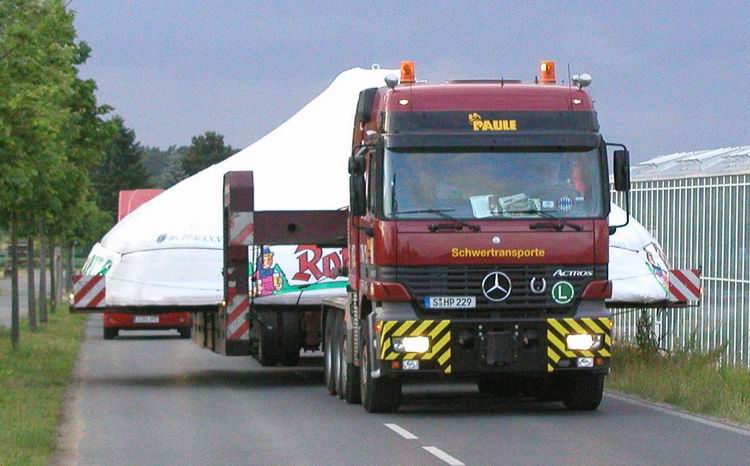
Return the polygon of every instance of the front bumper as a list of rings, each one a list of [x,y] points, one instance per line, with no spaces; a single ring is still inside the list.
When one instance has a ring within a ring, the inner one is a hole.
[[[545,373],[579,371],[607,373],[610,365],[612,321],[606,317],[578,318],[516,319],[485,321],[419,320],[384,320],[374,326],[381,329],[375,342],[381,374],[428,373],[450,375],[476,375],[496,373]],[[407,353],[395,351],[394,339],[410,336],[428,336],[431,348],[426,353]],[[601,347],[588,351],[567,349],[566,338],[570,334],[584,334],[601,335]],[[420,361],[414,363],[404,361]]]

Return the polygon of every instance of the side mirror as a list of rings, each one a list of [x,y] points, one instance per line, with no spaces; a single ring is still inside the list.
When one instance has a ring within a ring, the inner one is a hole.
[[[350,176],[350,203],[349,208],[352,216],[362,216],[366,214],[366,191],[364,175],[355,173]]]
[[[366,161],[365,156],[365,149],[363,148],[358,152],[350,157],[348,161],[348,173],[351,175],[360,175],[364,174],[365,170],[365,165]]]
[[[629,152],[626,150],[616,150],[614,153],[614,165],[613,169],[615,190],[619,192],[626,192],[630,190],[630,173]]]

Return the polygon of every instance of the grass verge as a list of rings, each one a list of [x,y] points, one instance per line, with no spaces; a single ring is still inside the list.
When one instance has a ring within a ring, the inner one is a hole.
[[[71,314],[62,306],[56,313],[49,315],[49,323],[35,332],[23,331],[28,328],[26,320],[22,321],[21,343],[16,351],[11,350],[9,331],[0,327],[0,464],[46,464],[55,447],[57,424],[64,392],[70,380],[72,368],[78,351],[83,327],[83,317]]]
[[[698,354],[687,352],[679,352],[664,356],[644,353],[635,348],[619,346],[613,351],[612,372],[607,381],[607,388],[611,388],[652,400],[668,403],[691,412],[725,419],[744,424],[750,425],[750,371],[742,368],[722,367],[717,366],[718,353]]]

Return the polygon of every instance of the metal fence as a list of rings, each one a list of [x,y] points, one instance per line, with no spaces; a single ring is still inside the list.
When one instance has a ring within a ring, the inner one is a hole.
[[[723,362],[750,367],[750,228],[750,174],[731,175],[659,180],[634,181],[631,192],[631,213],[661,244],[673,268],[689,268],[702,267],[703,294],[700,306],[680,309],[648,309],[654,324],[654,331],[662,346],[669,350],[683,348],[690,342],[697,350],[708,351],[727,343],[726,351],[722,355]],[[615,337],[634,342],[639,312],[629,312],[621,309],[615,311]],[[624,199],[621,193],[613,193],[612,200],[622,207]]]

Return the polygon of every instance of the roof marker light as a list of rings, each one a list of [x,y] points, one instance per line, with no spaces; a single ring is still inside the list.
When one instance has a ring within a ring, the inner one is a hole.
[[[540,77],[539,81],[543,84],[556,84],[555,61],[540,61]]]
[[[415,63],[412,61],[401,61],[401,69],[400,84],[410,84],[416,82],[415,77]]]

